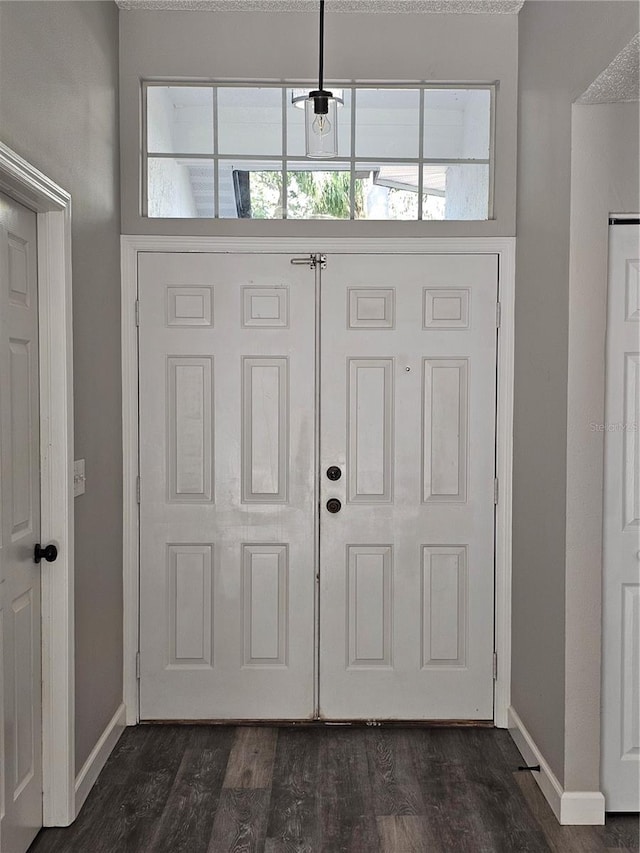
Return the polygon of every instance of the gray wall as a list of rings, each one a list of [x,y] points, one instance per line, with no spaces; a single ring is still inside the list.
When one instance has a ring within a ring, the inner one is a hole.
[[[1,2],[0,7],[0,139],[72,194],[72,240],[74,339],[75,457],[86,458],[87,493],[75,500],[76,764],[79,769],[122,700],[122,550],[121,415],[119,306],[118,71],[118,10],[112,2]]]
[[[517,15],[463,15],[328,13],[326,20],[326,78],[353,80],[500,82],[496,113],[496,157],[495,220],[484,222],[377,223],[373,222],[212,221],[148,220],[139,216],[140,78],[185,79],[312,80],[317,73],[317,11],[303,12],[238,12],[120,11],[122,182],[122,231],[127,234],[158,233],[168,234],[377,236],[382,235],[514,235],[515,222],[516,97],[517,77]]]
[[[640,212],[639,167],[639,110],[637,102],[573,106],[571,197],[571,254],[570,261],[567,442],[566,641],[566,719],[572,723],[567,727],[565,743],[565,787],[575,790],[591,790],[599,788],[600,692],[600,665],[602,632],[608,625],[601,621],[603,489],[603,456],[604,434],[593,430],[590,425],[605,422],[605,344],[608,271],[608,214]]]
[[[589,755],[581,770],[574,773],[575,749],[565,755],[565,734],[580,722],[574,694],[566,693],[566,612],[575,618],[575,585],[566,590],[567,411],[572,103],[628,42],[638,28],[638,5],[633,2],[550,2],[527,0],[519,16],[519,107],[515,365],[513,553],[513,632],[512,703],[560,781],[574,789],[598,790],[593,768],[597,766],[598,741],[580,745]],[[581,600],[592,621],[598,602]],[[571,670],[579,657],[573,648],[567,662]],[[590,687],[598,694],[598,681]]]

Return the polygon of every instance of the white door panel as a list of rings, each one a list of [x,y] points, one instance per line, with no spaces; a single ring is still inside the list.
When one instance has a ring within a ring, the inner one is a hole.
[[[3,725],[0,729],[3,774],[0,783],[0,849],[16,853],[26,851],[42,824],[41,701],[40,568],[33,563],[34,545],[39,542],[40,522],[37,250],[36,214],[0,194],[0,411],[1,459],[0,646]]]
[[[607,811],[638,811],[640,807],[640,226],[631,225],[612,225],[610,232],[608,315],[607,327],[604,525],[603,534],[604,561],[603,594],[603,704],[602,781]]]
[[[494,460],[497,263],[496,256],[332,256],[322,279],[321,585],[320,709],[328,718],[492,719]],[[324,474],[330,465],[340,465],[344,475],[334,483]],[[343,508],[333,515],[325,509],[326,500],[336,497]]]
[[[150,254],[140,256],[141,594],[141,717],[146,718],[305,718],[313,714],[314,526],[314,362],[315,294],[312,274],[289,263],[289,257],[268,255]]]

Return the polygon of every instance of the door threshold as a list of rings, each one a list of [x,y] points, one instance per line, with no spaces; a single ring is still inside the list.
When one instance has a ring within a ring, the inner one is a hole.
[[[275,720],[255,719],[199,719],[195,720],[183,719],[176,720],[156,719],[140,720],[139,725],[185,725],[241,727],[241,726],[262,727],[352,727],[356,728],[369,727],[402,728],[494,728],[494,720],[458,720],[454,719],[440,720],[379,720],[375,719],[337,720],[315,718],[293,720],[279,719]]]

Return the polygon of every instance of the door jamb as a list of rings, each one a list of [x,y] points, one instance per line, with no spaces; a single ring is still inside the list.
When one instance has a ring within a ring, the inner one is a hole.
[[[495,546],[495,647],[497,662],[494,696],[494,722],[497,727],[508,728],[507,710],[510,704],[511,658],[512,465],[513,439],[514,313],[515,281],[515,237],[499,237],[382,239],[362,238],[254,238],[182,237],[123,235],[121,239],[121,286],[123,415],[123,491],[124,651],[123,674],[127,725],[135,725],[139,720],[139,702],[136,663],[139,641],[139,511],[137,499],[137,480],[139,472],[138,441],[138,351],[136,316],[138,252],[272,253],[287,254],[331,253],[454,254],[497,254],[499,263],[498,297],[501,305],[501,317],[498,332],[497,367],[496,476],[499,481],[499,498],[496,508]]]
[[[73,410],[71,283],[71,195],[0,141],[0,191],[34,211],[37,217],[37,240],[40,400],[41,530],[41,541],[56,543],[59,557],[50,568],[45,563],[42,572],[42,740],[43,762],[43,825],[48,826],[67,826],[75,819],[75,738],[74,595]]]

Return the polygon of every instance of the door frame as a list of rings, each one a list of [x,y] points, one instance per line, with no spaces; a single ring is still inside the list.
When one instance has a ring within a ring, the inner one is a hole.
[[[137,486],[139,470],[138,351],[136,303],[138,283],[137,265],[138,253],[150,252],[267,253],[302,255],[317,254],[494,254],[498,256],[500,316],[497,343],[496,472],[499,484],[495,518],[495,590],[494,645],[496,656],[494,691],[494,724],[501,728],[508,728],[507,712],[510,704],[511,638],[512,479],[515,273],[515,237],[423,238],[267,238],[177,237],[124,234],[121,238],[121,277],[123,444],[123,543],[124,637],[123,676],[127,726],[139,723],[139,703],[137,667],[139,644],[139,511]]]
[[[51,568],[44,567],[41,578],[42,612],[42,730],[43,769],[43,825],[48,826],[67,826],[75,819],[75,701],[73,576],[74,568],[73,420],[71,233],[71,195],[0,141],[0,191],[36,213],[38,286],[41,502],[41,542],[56,542],[59,556]]]

